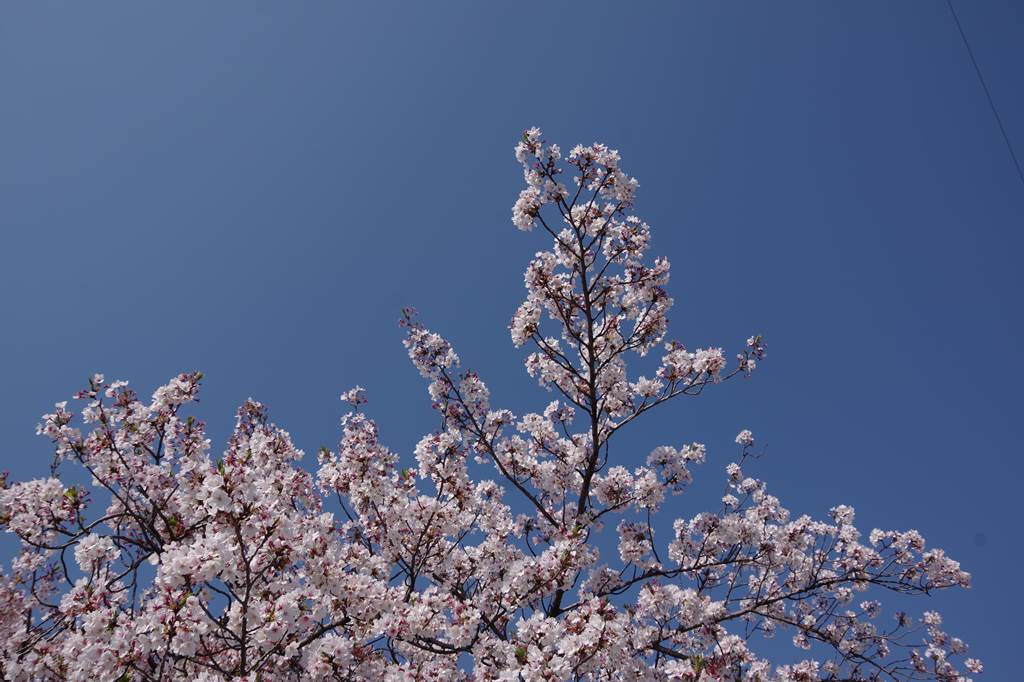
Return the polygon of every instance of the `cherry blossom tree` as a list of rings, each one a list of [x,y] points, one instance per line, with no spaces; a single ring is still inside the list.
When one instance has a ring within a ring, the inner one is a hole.
[[[707,458],[704,444],[653,444],[645,461],[616,449],[617,435],[654,407],[752,374],[765,356],[764,340],[752,335],[730,361],[721,347],[691,349],[667,340],[669,261],[647,258],[650,227],[632,213],[638,182],[622,170],[618,153],[602,144],[576,147],[565,157],[531,128],[515,148],[527,182],[513,208],[512,221],[520,230],[541,232],[550,249],[538,252],[525,271],[526,298],[511,319],[512,343],[530,348],[525,369],[550,393],[537,412],[519,415],[492,405],[489,391],[477,373],[462,369],[453,346],[406,311],[402,321],[409,358],[425,379],[441,424],[415,447],[415,468],[403,468],[365,412],[362,388],[348,390],[339,447],[319,451],[315,472],[259,402],[244,403],[223,454],[214,456],[202,422],[191,414],[203,374],[181,374],[144,401],[124,383],[96,375],[78,395],[76,413],[62,401],[37,429],[56,445],[51,477],[24,482],[1,481],[0,524],[20,541],[20,551],[0,578],[0,652],[3,680],[747,680],[964,680],[983,669],[962,641],[945,633],[940,614],[885,611],[877,596],[922,594],[970,584],[970,574],[914,531],[857,531],[851,507],[835,506],[825,521],[793,516],[748,472],[756,452],[752,432],[740,430],[719,508],[674,520],[671,537],[656,538],[651,517],[692,483],[692,469]],[[764,642],[774,634],[793,641],[790,656],[770,661],[763,652],[787,650]],[[598,551],[603,527],[617,539],[617,551]],[[70,485],[68,467],[81,467],[91,485]],[[627,361],[650,366],[646,375],[629,373]],[[495,480],[472,480],[481,470]]]

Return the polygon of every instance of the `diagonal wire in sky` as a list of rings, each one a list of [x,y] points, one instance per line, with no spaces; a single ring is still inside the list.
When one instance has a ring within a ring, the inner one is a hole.
[[[1016,168],[1020,181],[1024,186],[1024,174],[1020,161],[1015,153],[1004,125],[996,107],[990,91],[984,78],[981,70],[955,10],[951,0],[945,0],[948,6],[974,68],[988,101],[1011,158]]]

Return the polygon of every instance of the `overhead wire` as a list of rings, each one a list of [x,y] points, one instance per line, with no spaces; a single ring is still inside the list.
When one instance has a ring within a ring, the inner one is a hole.
[[[945,0],[947,4],[983,90],[985,94],[992,112],[1021,182],[1024,186],[1024,171],[1014,150],[1007,132],[985,79],[951,0]]]

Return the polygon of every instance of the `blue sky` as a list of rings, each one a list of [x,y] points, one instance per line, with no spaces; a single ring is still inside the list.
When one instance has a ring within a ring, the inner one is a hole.
[[[949,631],[970,641],[992,680],[1009,679],[1018,666],[1016,622],[1024,604],[1014,579],[1023,559],[1017,483],[1024,474],[1019,433],[1021,308],[1024,193],[944,1],[825,3],[425,3],[7,4],[0,15],[0,316],[0,366],[9,386],[0,397],[0,464],[17,478],[44,475],[51,451],[33,432],[39,415],[79,388],[91,371],[129,380],[144,393],[181,370],[202,369],[208,375],[201,410],[218,445],[226,438],[236,404],[250,395],[262,401],[308,453],[338,440],[339,392],[357,383],[365,386],[387,443],[405,453],[436,424],[421,379],[405,359],[396,322],[401,306],[413,305],[489,383],[496,403],[521,411],[542,408],[549,398],[526,375],[505,328],[522,294],[521,270],[545,240],[516,232],[508,217],[522,180],[511,150],[522,129],[536,124],[563,147],[600,140],[618,149],[641,185],[637,212],[653,226],[653,252],[673,260],[673,334],[689,345],[738,344],[754,331],[766,335],[770,355],[757,377],[657,413],[620,448],[621,462],[636,462],[655,444],[705,440],[711,453],[691,495],[675,498],[665,517],[691,515],[719,493],[736,431],[749,426],[768,450],[757,471],[792,511],[823,516],[834,503],[856,506],[861,527],[916,528],[974,572],[975,588],[917,603],[944,611]],[[1018,154],[1024,156],[1024,21],[1014,0],[959,1],[956,6]]]

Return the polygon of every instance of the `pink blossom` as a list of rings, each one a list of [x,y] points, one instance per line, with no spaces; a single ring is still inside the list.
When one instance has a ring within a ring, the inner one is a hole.
[[[125,383],[94,374],[74,400],[43,416],[37,431],[55,444],[55,475],[21,483],[0,477],[0,526],[19,540],[20,550],[0,577],[0,678],[14,680],[599,680],[783,681],[905,679],[964,680],[984,669],[963,640],[948,633],[938,611],[885,618],[884,594],[916,595],[970,584],[970,573],[915,531],[872,530],[863,540],[852,507],[837,504],[822,521],[789,512],[755,471],[750,430],[739,431],[740,460],[726,465],[719,510],[681,515],[658,537],[653,519],[669,493],[680,494],[694,484],[693,467],[711,456],[703,444],[643,444],[639,420],[654,407],[751,373],[767,352],[758,334],[741,344],[733,368],[718,345],[690,351],[668,335],[670,261],[648,257],[652,228],[633,213],[639,182],[623,170],[619,153],[600,143],[577,146],[566,156],[532,127],[514,148],[526,185],[511,211],[516,228],[542,234],[546,245],[526,266],[524,299],[508,327],[514,346],[528,346],[525,369],[549,392],[531,413],[516,414],[500,405],[480,374],[463,368],[452,344],[404,310],[405,349],[425,380],[438,423],[408,454],[389,449],[359,386],[340,396],[353,410],[341,418],[340,442],[309,461],[256,400],[243,402],[227,445],[214,453],[203,423],[193,415],[203,374],[181,373],[143,401]],[[797,650],[774,662],[759,652],[776,631]],[[92,487],[70,485],[72,466]],[[661,359],[646,357],[661,344]],[[629,427],[633,441],[616,436]]]

